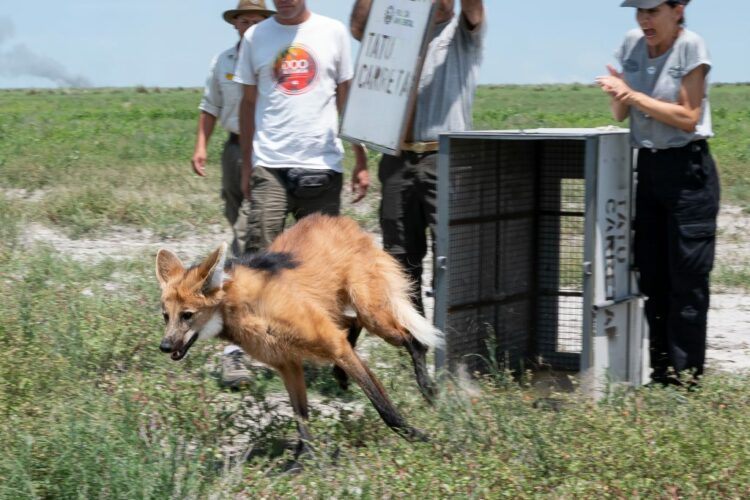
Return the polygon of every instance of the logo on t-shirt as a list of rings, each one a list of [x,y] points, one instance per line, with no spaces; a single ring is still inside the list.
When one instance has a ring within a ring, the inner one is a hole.
[[[310,89],[316,80],[318,64],[311,50],[304,46],[299,44],[294,44],[279,53],[273,65],[273,71],[277,87],[284,93],[288,95],[294,95],[306,92]]]

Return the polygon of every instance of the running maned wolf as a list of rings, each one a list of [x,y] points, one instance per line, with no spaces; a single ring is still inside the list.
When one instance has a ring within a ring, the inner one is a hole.
[[[392,404],[381,384],[354,350],[357,328],[348,333],[352,322],[350,310],[356,312],[356,323],[394,346],[404,346],[411,356],[420,389],[429,402],[434,394],[434,387],[427,371],[425,357],[427,348],[442,344],[442,334],[417,312],[409,298],[409,284],[397,261],[387,254],[351,219],[316,214],[304,218],[278,237],[265,252],[237,261],[225,261],[226,245],[222,245],[200,264],[186,269],[174,254],[164,249],[157,252],[156,274],[162,290],[161,300],[166,329],[160,348],[176,361],[183,358],[195,341],[217,337],[238,345],[251,356],[277,370],[282,377],[296,415],[301,438],[299,452],[310,438],[306,423],[308,416],[306,389],[302,361],[308,359],[334,363],[340,383],[345,384],[347,375],[358,383],[387,425],[410,441],[427,439],[420,431],[408,425]]]

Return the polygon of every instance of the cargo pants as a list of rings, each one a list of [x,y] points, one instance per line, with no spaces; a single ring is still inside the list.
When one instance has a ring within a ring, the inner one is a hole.
[[[291,169],[256,166],[252,169],[250,200],[244,200],[241,209],[246,240],[244,252],[251,253],[263,250],[284,230],[287,218],[291,214],[296,221],[315,212],[333,216],[339,215],[341,203],[340,196],[343,184],[342,174],[334,171],[325,171],[329,174],[330,182],[326,188],[309,196],[303,194],[297,195],[290,187],[289,173]]]
[[[382,186],[382,195],[379,215],[384,249],[401,263],[412,282],[411,299],[417,309],[424,315],[424,310],[421,289],[423,267],[422,263],[428,248],[427,230],[431,233],[433,256],[435,249],[437,177],[437,163],[438,155],[434,152],[422,153],[402,152],[400,156],[383,155],[379,164],[378,176]]]
[[[650,348],[652,380],[663,383],[672,382],[676,380],[668,376],[671,368],[678,374],[688,369],[697,377],[703,373],[705,360],[707,316],[709,305],[709,274],[713,266],[720,193],[719,178],[707,142],[702,139],[682,147],[662,150],[640,149],[638,153],[634,256],[635,264],[639,272],[640,290],[647,296],[645,310],[650,332]]]

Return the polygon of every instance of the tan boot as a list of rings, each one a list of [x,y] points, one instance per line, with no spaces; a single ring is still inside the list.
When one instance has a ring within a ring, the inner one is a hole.
[[[249,360],[244,352],[240,350],[236,350],[226,354],[222,354],[221,359],[221,384],[226,387],[235,388],[251,383],[251,376],[247,367]]]

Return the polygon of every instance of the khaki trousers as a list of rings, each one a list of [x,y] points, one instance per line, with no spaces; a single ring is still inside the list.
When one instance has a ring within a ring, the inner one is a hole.
[[[292,215],[296,221],[313,213],[320,213],[335,216],[340,214],[340,195],[342,187],[342,174],[336,172],[329,188],[318,196],[311,198],[299,198],[288,192],[286,177],[288,169],[272,168],[255,166],[251,178],[251,192],[249,200],[244,200],[240,209],[241,214],[238,218],[238,224],[245,224],[244,228],[237,228],[234,233],[239,234],[244,231],[245,237],[244,253],[251,253],[264,250],[284,229],[288,215]]]
[[[246,213],[241,210],[243,196],[240,186],[240,179],[242,163],[241,158],[241,149],[239,143],[227,140],[224,145],[221,160],[222,171],[221,196],[225,203],[225,216],[233,231],[233,239],[231,245],[232,253],[236,256],[242,255],[245,249],[247,237],[247,226]]]

